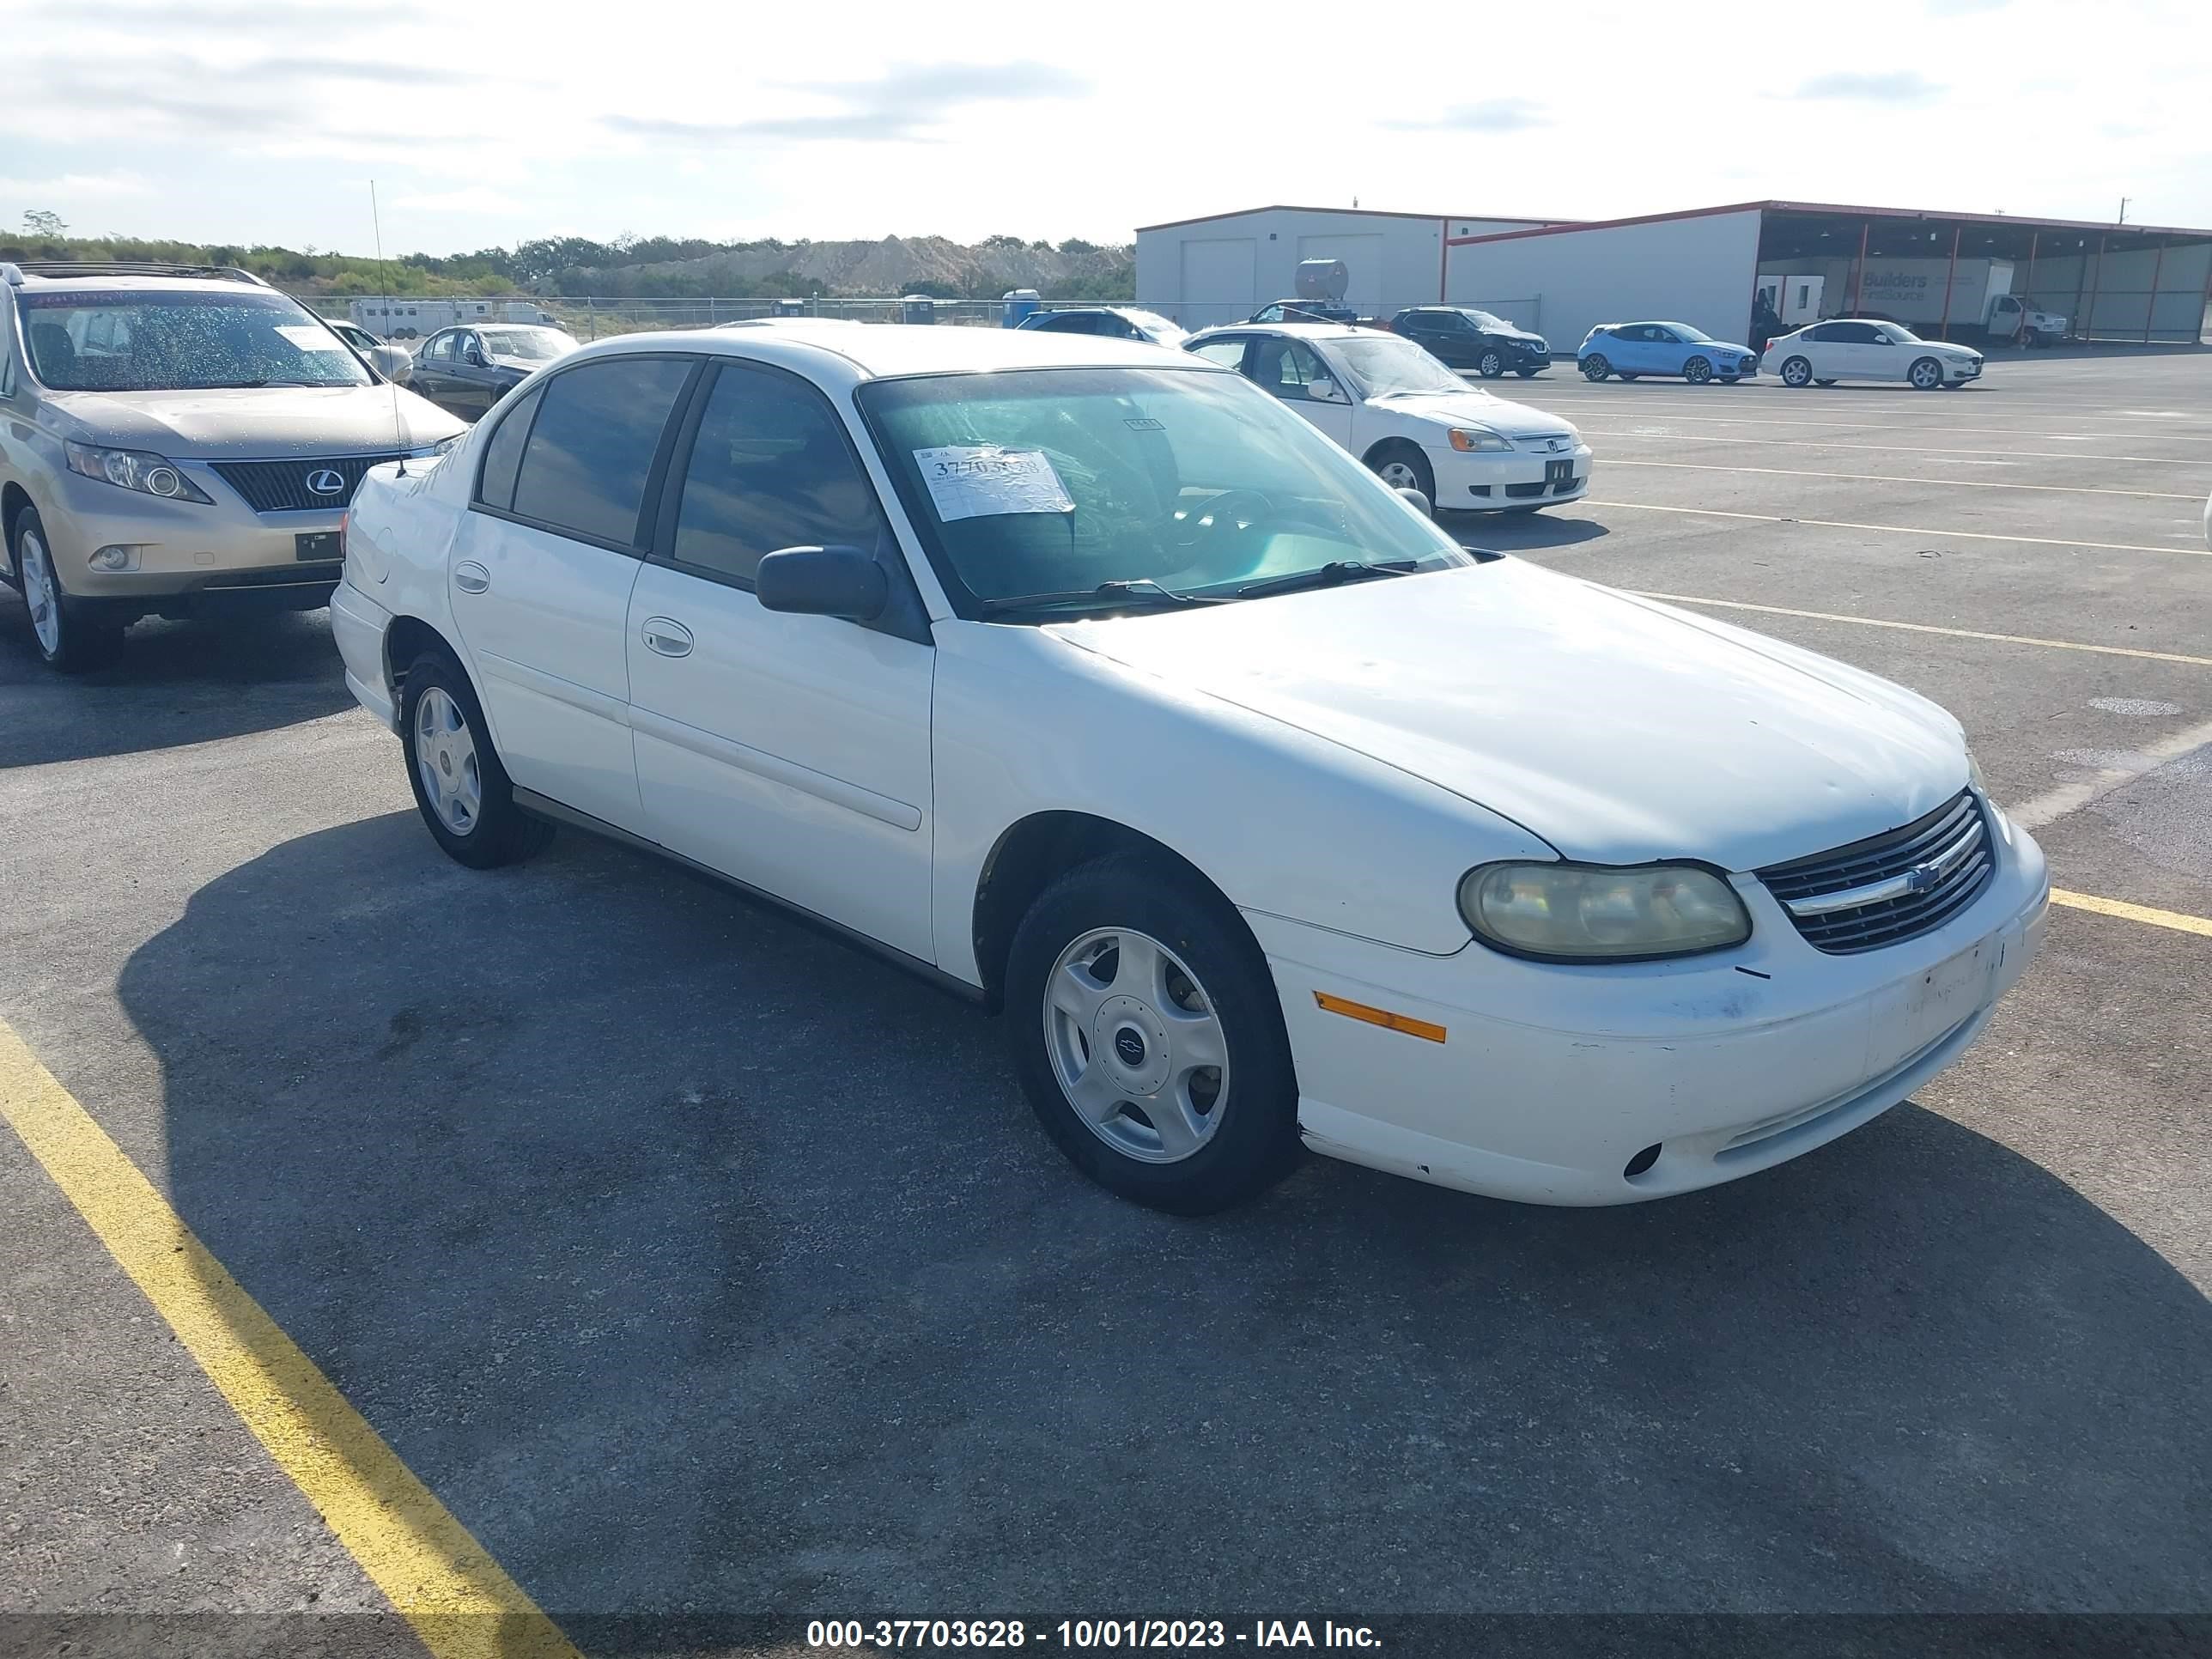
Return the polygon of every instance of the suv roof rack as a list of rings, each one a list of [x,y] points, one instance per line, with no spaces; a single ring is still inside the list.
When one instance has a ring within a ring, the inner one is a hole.
[[[0,263],[0,278],[10,286],[21,287],[27,276],[52,278],[100,276],[163,276],[242,281],[263,287],[270,286],[261,276],[237,267],[161,262],[26,260],[19,263]]]

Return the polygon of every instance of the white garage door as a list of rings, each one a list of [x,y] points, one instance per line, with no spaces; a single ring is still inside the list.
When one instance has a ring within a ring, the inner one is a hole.
[[[1176,320],[1190,330],[1247,319],[1255,308],[1255,240],[1245,238],[1187,240],[1182,246],[1180,315]]]
[[[1306,235],[1299,239],[1299,259],[1338,259],[1346,264],[1349,278],[1345,303],[1364,316],[1376,316],[1382,308],[1383,236],[1378,234]]]

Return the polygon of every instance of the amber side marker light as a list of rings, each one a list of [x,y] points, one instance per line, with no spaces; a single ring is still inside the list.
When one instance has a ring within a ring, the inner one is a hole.
[[[1320,1009],[1439,1044],[1448,1040],[1445,1027],[1316,990],[1313,994]]]

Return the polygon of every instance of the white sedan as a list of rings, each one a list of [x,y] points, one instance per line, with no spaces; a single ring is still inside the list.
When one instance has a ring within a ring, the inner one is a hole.
[[[1799,649],[1511,559],[1473,555],[1279,403],[1201,358],[1127,343],[1006,330],[793,327],[627,337],[588,346],[520,386],[442,462],[374,470],[355,500],[332,623],[353,694],[393,732],[428,834],[465,866],[512,864],[568,824],[676,860],[801,914],[959,994],[1003,1009],[1013,1066],[1045,1130],[1074,1163],[1113,1191],[1169,1211],[1204,1212],[1258,1194],[1307,1147],[1422,1180],[1538,1202],[1597,1206],[1686,1192],[1778,1164],[1867,1122],[1960,1056],[2037,946],[2048,898],[2042,854],[1986,797],[1954,719],[1914,694]]]
[[[1242,325],[1208,330],[1185,342],[1183,349],[1241,372],[1398,488],[1415,489],[1438,509],[1524,513],[1580,499],[1590,486],[1591,452],[1570,422],[1474,387],[1418,343],[1392,333],[1336,325]]]
[[[1762,372],[1774,374],[1786,386],[1830,386],[1840,380],[1902,381],[1919,390],[1954,389],[1980,377],[1985,362],[1982,354],[1965,346],[1923,340],[1902,324],[1880,320],[1837,319],[1809,325],[1770,341],[1762,360]]]

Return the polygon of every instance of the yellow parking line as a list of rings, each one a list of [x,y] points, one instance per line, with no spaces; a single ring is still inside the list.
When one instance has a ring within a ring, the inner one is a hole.
[[[2051,902],[2087,911],[2212,938],[2212,920],[2054,888],[2050,893]]]
[[[1950,488],[1978,488],[2172,500],[2196,503],[2200,498],[2194,493],[2157,492],[2086,486],[2059,486],[1996,480],[1917,477],[1895,475],[1863,475],[1835,471],[1625,459],[1608,456],[1605,465],[1701,471],[1801,477],[1808,477],[1844,481],[1907,483]]]
[[[580,1659],[578,1651],[192,1233],[164,1198],[4,1022],[0,1022],[0,1112],[276,1463],[294,1482],[436,1659]]]
[[[1626,590],[1662,602],[1726,609],[1875,627],[1981,641],[2016,644],[2212,667],[2212,657],[1988,632],[1755,604],[1638,590]]]
[[[2136,551],[2166,555],[2206,556],[2207,549],[2191,546],[2162,547],[2145,544],[2118,544],[1930,529],[1918,527],[1816,520],[1783,515],[1585,498],[1578,506],[1656,512],[1778,524],[1793,524],[1956,539],[1969,539],[2101,550]]]

